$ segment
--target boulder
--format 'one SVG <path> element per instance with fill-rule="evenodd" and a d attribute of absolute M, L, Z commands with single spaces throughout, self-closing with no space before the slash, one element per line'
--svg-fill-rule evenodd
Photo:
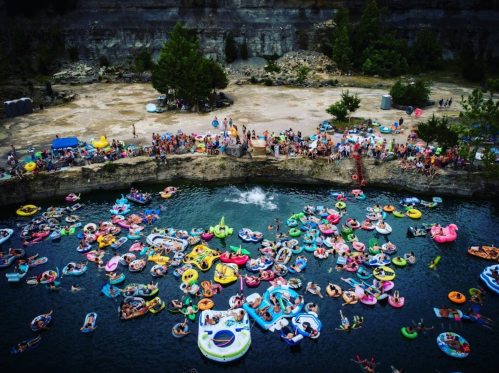
<path fill-rule="evenodd" d="M 225 151 L 228 156 L 233 156 L 238 158 L 242 156 L 243 152 L 242 146 L 240 145 L 227 145 Z"/>
<path fill-rule="evenodd" d="M 184 146 L 181 146 L 176 149 L 176 154 L 186 154 L 190 151 Z"/>

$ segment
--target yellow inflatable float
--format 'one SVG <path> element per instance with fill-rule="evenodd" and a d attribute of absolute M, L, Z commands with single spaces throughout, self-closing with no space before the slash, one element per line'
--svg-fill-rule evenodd
<path fill-rule="evenodd" d="M 172 194 L 169 192 L 161 192 L 159 193 L 161 197 L 161 198 L 166 199 L 167 199 L 171 198 Z"/>
<path fill-rule="evenodd" d="M 205 271 L 209 270 L 212 266 L 214 261 L 220 258 L 220 254 L 204 245 L 198 245 L 193 248 L 192 252 L 184 256 L 183 262 L 194 265 L 200 269 L 201 271 Z"/>
<path fill-rule="evenodd" d="M 422 214 L 421 211 L 420 211 L 416 209 L 409 209 L 406 213 L 407 216 L 413 219 L 416 219 L 421 218 Z"/>
<path fill-rule="evenodd" d="M 36 166 L 36 163 L 34 162 L 30 162 L 26 164 L 24 168 L 25 168 L 25 170 L 30 172 L 31 171 L 35 170 Z"/>
<path fill-rule="evenodd" d="M 115 237 L 111 234 L 107 234 L 109 235 L 103 235 L 98 237 L 97 241 L 99 244 L 99 248 L 103 248 L 108 246 L 110 245 L 116 241 Z"/>
<path fill-rule="evenodd" d="M 108 146 L 109 144 L 106 139 L 105 136 L 101 136 L 100 141 L 93 141 L 92 144 L 95 148 L 104 148 Z"/>
<path fill-rule="evenodd" d="M 18 215 L 23 216 L 29 216 L 35 214 L 39 209 L 37 206 L 33 205 L 27 205 L 20 207 L 16 212 Z"/>
<path fill-rule="evenodd" d="M 198 272 L 194 269 L 187 269 L 182 275 L 182 282 L 190 283 L 191 281 L 195 281 L 197 280 L 199 276 Z"/>
<path fill-rule="evenodd" d="M 220 263 L 216 265 L 215 270 L 214 280 L 221 284 L 228 284 L 237 280 L 238 276 L 238 265 L 231 263 Z"/>
<path fill-rule="evenodd" d="M 233 127 L 235 126 L 231 126 L 230 128 L 230 132 L 233 137 L 236 137 L 237 136 L 237 132 L 236 128 Z"/>
<path fill-rule="evenodd" d="M 161 256 L 160 254 L 155 254 L 148 257 L 148 261 L 151 261 L 156 263 L 157 264 L 161 265 L 165 265 L 169 263 L 170 262 L 170 258 L 165 256 Z"/>

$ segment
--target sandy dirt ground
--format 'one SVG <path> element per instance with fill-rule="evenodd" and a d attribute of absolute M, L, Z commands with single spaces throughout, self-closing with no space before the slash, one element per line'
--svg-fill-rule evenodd
<path fill-rule="evenodd" d="M 148 143 L 152 133 L 175 133 L 180 129 L 185 133 L 203 133 L 208 129 L 215 131 L 211 124 L 214 117 L 232 119 L 234 123 L 240 126 L 244 123 L 247 128 L 261 134 L 265 130 L 279 132 L 291 128 L 295 131 L 300 130 L 303 135 L 312 134 L 317 126 L 325 119 L 330 119 L 330 115 L 324 111 L 327 107 L 340 99 L 340 93 L 347 88 L 313 88 L 269 87 L 258 85 L 247 85 L 239 86 L 231 83 L 225 91 L 234 101 L 234 105 L 205 114 L 181 112 L 147 113 L 144 107 L 149 103 L 155 103 L 158 93 L 148 84 L 94 84 L 70 87 L 79 96 L 77 100 L 67 104 L 53 107 L 24 116 L 3 120 L 0 127 L 0 151 L 5 155 L 12 143 L 21 151 L 32 146 L 39 150 L 47 148 L 56 135 L 60 137 L 76 136 L 84 141 L 105 136 L 109 139 Z M 426 120 L 433 114 L 454 116 L 459 114 L 461 97 L 470 93 L 471 89 L 445 83 L 434 83 L 431 99 L 436 100 L 453 98 L 452 109 L 440 109 L 436 106 L 425 109 L 422 118 L 416 119 L 399 110 L 380 110 L 381 96 L 388 93 L 388 89 L 350 88 L 350 92 L 358 93 L 362 100 L 360 109 L 354 113 L 354 117 L 369 118 L 389 126 L 403 116 L 406 134 L 396 136 L 397 141 L 405 141 L 408 129 L 416 126 L 418 120 Z M 138 138 L 133 141 L 132 124 L 135 124 Z"/>

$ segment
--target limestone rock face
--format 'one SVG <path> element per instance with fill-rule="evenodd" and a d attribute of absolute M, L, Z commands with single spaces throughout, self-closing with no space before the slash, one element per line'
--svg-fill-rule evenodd
<path fill-rule="evenodd" d="M 42 12 L 33 18 L 13 17 L 6 13 L 5 8 L 0 8 L 0 27 L 1 33 L 0 44 L 8 44 L 10 35 L 15 28 L 22 28 L 30 37 L 34 46 L 56 30 L 66 46 L 77 47 L 79 59 L 96 64 L 101 56 L 106 56 L 110 62 L 136 57 L 137 52 L 146 49 L 156 58 L 169 33 L 177 22 L 196 31 L 201 42 L 203 53 L 208 57 L 222 61 L 224 57 L 225 38 L 231 30 L 239 47 L 246 41 L 250 57 L 277 54 L 281 55 L 287 52 L 300 49 L 310 49 L 321 45 L 320 38 L 329 37 L 335 26 L 332 20 L 338 8 L 345 6 L 349 8 L 352 20 L 357 21 L 369 0 L 151 0 L 78 0 L 77 8 L 62 16 L 49 12 Z M 448 51 L 453 52 L 460 50 L 460 37 L 466 34 L 483 44 L 484 50 L 499 51 L 498 35 L 499 27 L 499 0 L 482 1 L 470 0 L 438 1 L 418 0 L 393 0 L 387 3 L 391 12 L 387 22 L 388 27 L 396 29 L 399 36 L 412 40 L 423 26 L 431 26 L 439 36 L 439 39 Z"/>
<path fill-rule="evenodd" d="M 351 177 L 356 171 L 354 159 L 344 159 L 339 166 L 328 165 L 326 159 L 314 160 L 299 158 L 279 159 L 257 155 L 255 151 L 253 159 L 230 157 L 211 156 L 199 153 L 183 155 L 167 155 L 167 165 L 157 161 L 152 157 L 140 157 L 120 159 L 115 162 L 116 167 L 112 175 L 107 171 L 105 162 L 82 167 L 73 167 L 65 171 L 52 173 L 28 174 L 21 180 L 17 178 L 0 179 L 0 206 L 15 205 L 47 198 L 63 197 L 70 193 L 86 193 L 97 190 L 110 190 L 127 188 L 136 183 L 160 183 L 164 185 L 165 181 L 177 179 L 223 183 L 232 183 L 244 181 L 264 181 L 326 185 L 344 190 L 357 188 L 357 184 Z M 462 171 L 444 170 L 432 181 L 419 174 L 401 172 L 398 162 L 384 162 L 380 165 L 375 165 L 371 160 L 363 159 L 364 173 L 369 187 L 396 188 L 433 195 L 472 196 L 489 196 L 497 199 L 499 192 L 499 181 L 485 179 L 481 173 Z"/>

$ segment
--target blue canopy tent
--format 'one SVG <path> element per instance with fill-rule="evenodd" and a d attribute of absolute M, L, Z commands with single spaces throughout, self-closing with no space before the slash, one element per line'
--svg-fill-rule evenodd
<path fill-rule="evenodd" d="M 64 138 L 54 139 L 52 143 L 52 152 L 55 156 L 59 156 L 59 154 L 58 150 L 63 150 L 63 151 L 68 148 L 70 148 L 81 156 L 79 146 L 79 142 L 77 138 L 75 137 L 67 137 L 69 138 Z"/>

